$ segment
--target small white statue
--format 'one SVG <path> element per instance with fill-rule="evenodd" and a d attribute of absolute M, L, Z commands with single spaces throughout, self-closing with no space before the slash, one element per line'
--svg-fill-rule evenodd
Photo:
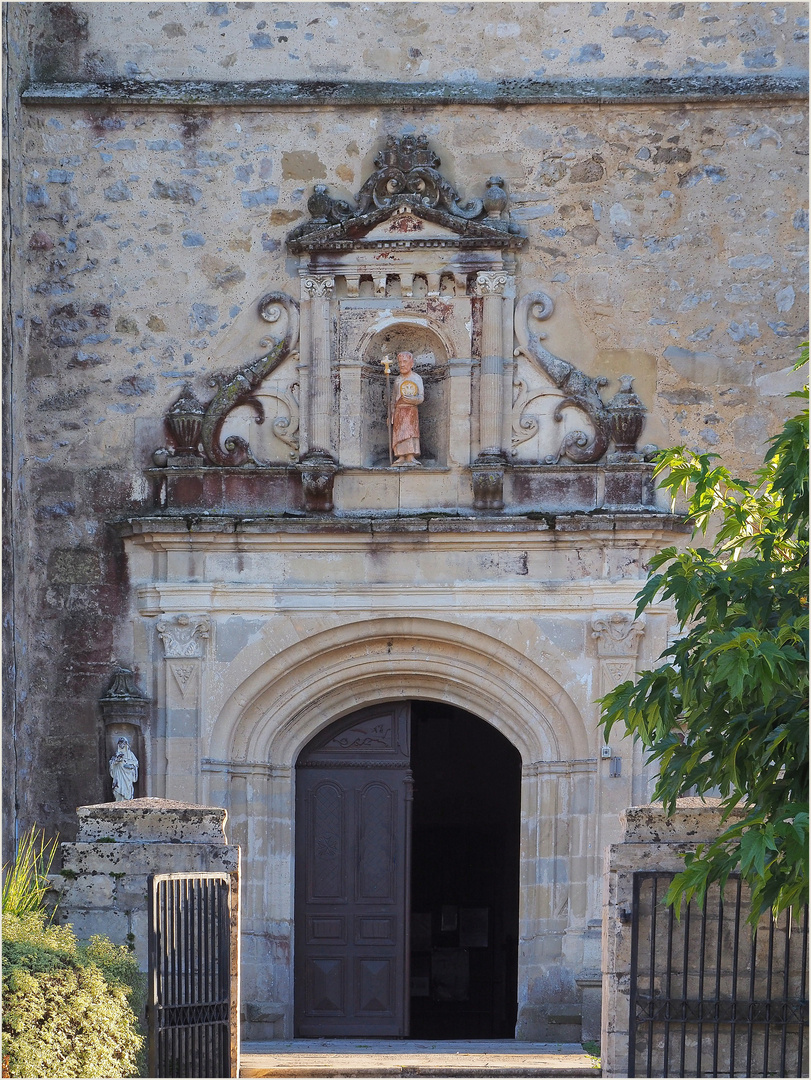
<path fill-rule="evenodd" d="M 139 772 L 139 761 L 131 749 L 128 738 L 122 736 L 117 739 L 117 753 L 109 760 L 109 769 L 112 780 L 112 787 L 115 801 L 131 800 L 134 796 L 134 786 L 137 781 Z"/>

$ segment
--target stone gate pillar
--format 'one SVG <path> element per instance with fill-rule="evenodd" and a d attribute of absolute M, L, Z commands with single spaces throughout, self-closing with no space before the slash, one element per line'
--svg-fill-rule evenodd
<path fill-rule="evenodd" d="M 52 886 L 59 900 L 54 919 L 61 924 L 70 923 L 79 939 L 87 939 L 96 934 L 107 936 L 114 944 L 131 946 L 141 971 L 148 972 L 148 926 L 150 898 L 149 878 L 151 874 L 221 872 L 230 876 L 232 1076 L 235 1072 L 239 1040 L 240 848 L 227 843 L 225 832 L 226 810 L 217 807 L 201 806 L 155 798 L 144 798 L 79 807 L 77 841 L 61 844 L 62 871 L 51 876 Z"/>

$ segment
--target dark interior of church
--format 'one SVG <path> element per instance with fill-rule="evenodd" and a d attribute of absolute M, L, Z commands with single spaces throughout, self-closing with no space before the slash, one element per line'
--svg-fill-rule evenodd
<path fill-rule="evenodd" d="M 518 751 L 490 724 L 460 709 L 427 702 L 412 703 L 412 768 L 414 777 L 411 918 L 411 1037 L 441 1039 L 505 1038 L 514 1036 L 516 1017 L 521 763 Z"/>

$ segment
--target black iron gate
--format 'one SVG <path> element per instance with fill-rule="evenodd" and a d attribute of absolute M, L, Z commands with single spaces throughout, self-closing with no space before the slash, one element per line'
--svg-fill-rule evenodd
<path fill-rule="evenodd" d="M 148 1007 L 150 1070 L 151 1077 L 231 1077 L 231 982 L 230 877 L 224 873 L 159 874 L 151 877 L 151 898 L 149 924 L 149 1003 Z"/>
<path fill-rule="evenodd" d="M 803 910 L 800 920 L 762 918 L 755 933 L 746 921 L 750 909 L 748 889 L 739 877 L 729 878 L 722 893 L 718 884 L 710 888 L 702 906 L 693 901 L 682 910 L 680 921 L 662 902 L 674 875 L 669 873 L 635 873 L 631 963 L 629 1077 L 808 1077 L 808 907 Z"/>

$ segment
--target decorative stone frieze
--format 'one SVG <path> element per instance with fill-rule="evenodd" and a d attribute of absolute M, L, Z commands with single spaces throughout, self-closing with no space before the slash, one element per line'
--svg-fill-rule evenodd
<path fill-rule="evenodd" d="M 171 619 L 161 619 L 157 624 L 157 632 L 163 643 L 166 660 L 175 659 L 202 658 L 205 653 L 205 642 L 210 632 L 210 621 L 207 615 L 195 616 L 181 614 Z"/>

